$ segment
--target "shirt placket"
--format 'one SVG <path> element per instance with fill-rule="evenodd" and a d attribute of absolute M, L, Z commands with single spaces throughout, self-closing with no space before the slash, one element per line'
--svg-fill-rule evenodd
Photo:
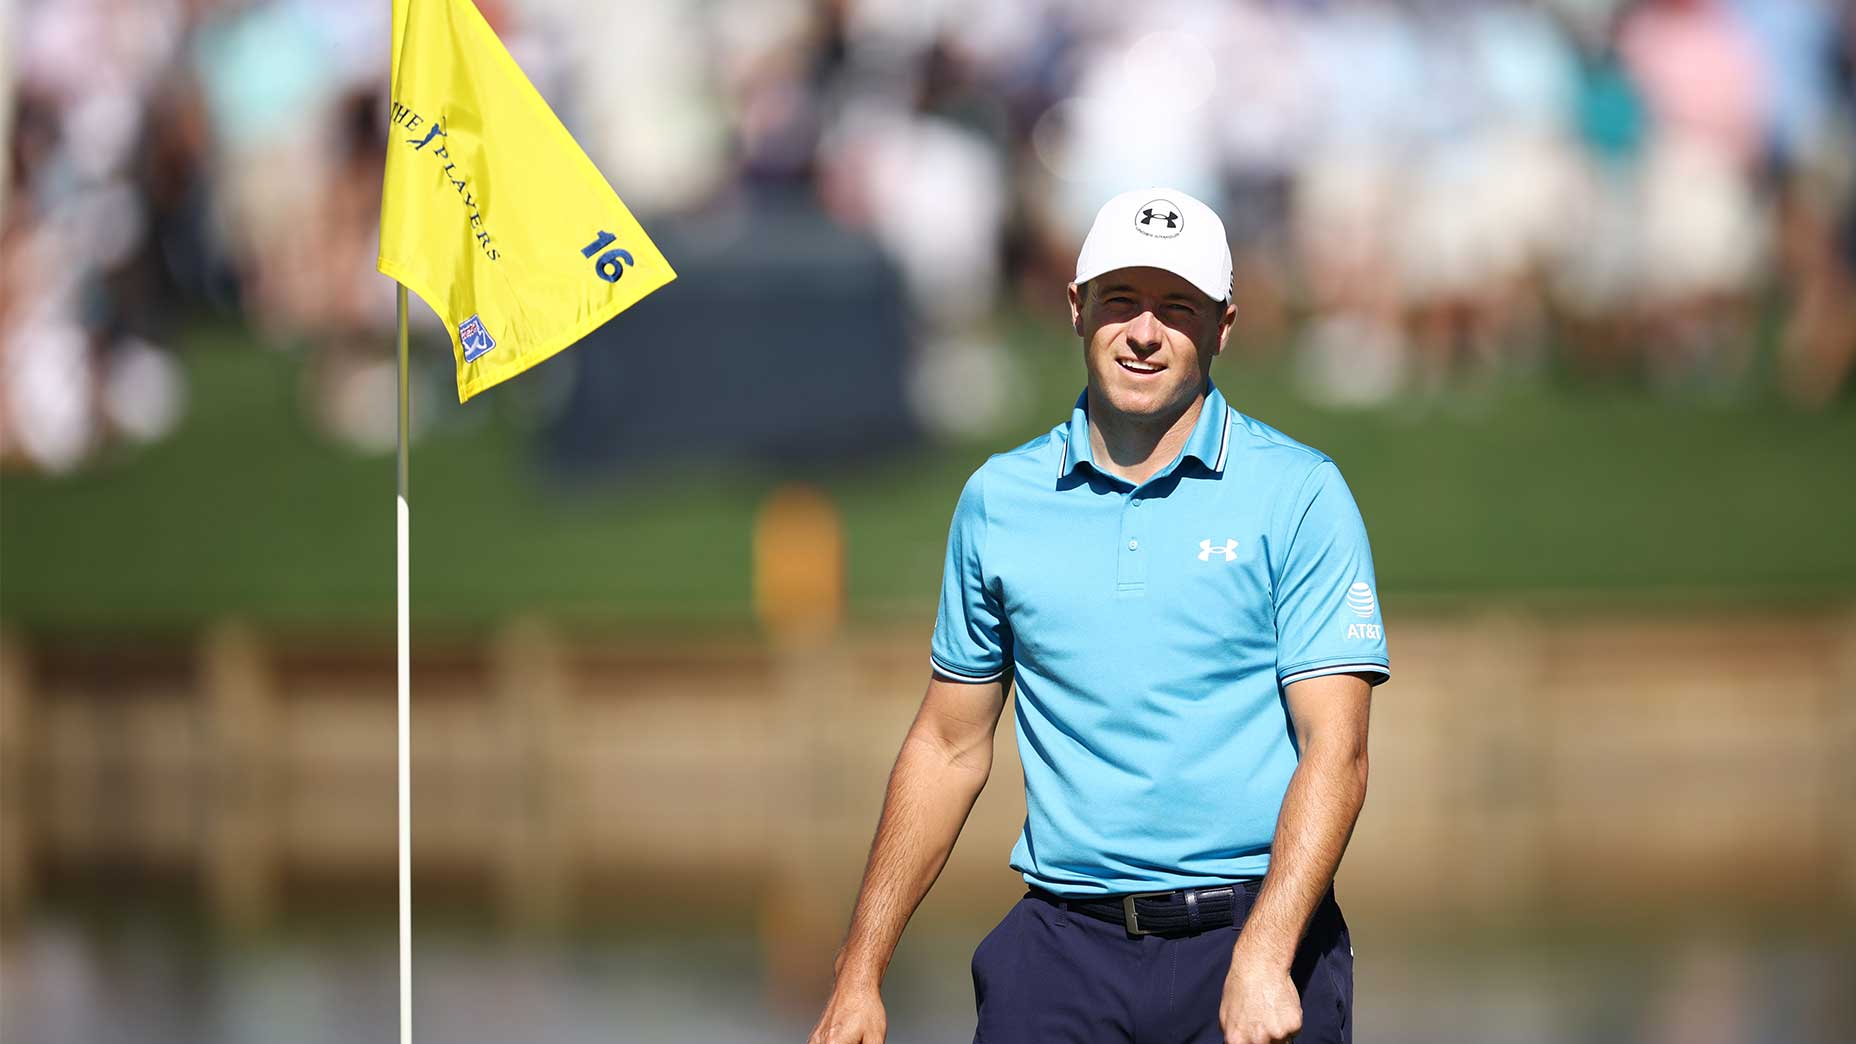
<path fill-rule="evenodd" d="M 1143 525 L 1144 517 L 1150 513 L 1143 505 L 1146 499 L 1141 490 L 1137 489 L 1123 494 L 1120 515 L 1119 541 L 1117 555 L 1116 592 L 1118 596 L 1140 597 L 1145 593 L 1147 574 L 1146 564 L 1149 552 L 1143 541 L 1147 527 Z"/>

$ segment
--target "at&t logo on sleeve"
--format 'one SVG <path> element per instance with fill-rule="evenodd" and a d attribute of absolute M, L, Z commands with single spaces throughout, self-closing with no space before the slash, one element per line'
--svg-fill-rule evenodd
<path fill-rule="evenodd" d="M 1377 612 L 1376 599 L 1370 587 L 1365 582 L 1355 582 L 1349 587 L 1345 599 L 1347 607 L 1354 616 L 1364 619 L 1371 619 Z M 1347 634 L 1349 640 L 1359 639 L 1380 640 L 1383 636 L 1382 627 L 1375 623 L 1349 623 Z"/>

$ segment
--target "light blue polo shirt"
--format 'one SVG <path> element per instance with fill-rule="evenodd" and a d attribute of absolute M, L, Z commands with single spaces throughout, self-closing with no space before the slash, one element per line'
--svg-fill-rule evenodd
<path fill-rule="evenodd" d="M 1015 673 L 1018 736 L 1028 813 L 1010 862 L 1030 883 L 1067 896 L 1207 886 L 1265 873 L 1278 810 L 1298 757 L 1282 688 L 1293 681 L 1333 673 L 1362 671 L 1381 683 L 1390 672 L 1367 535 L 1353 497 L 1331 458 L 1229 407 L 1214 386 L 1179 457 L 1138 488 L 1092 465 L 1085 393 L 1065 425 L 987 461 L 965 484 L 952 520 L 932 652 L 934 670 L 954 680 L 984 681 Z"/>

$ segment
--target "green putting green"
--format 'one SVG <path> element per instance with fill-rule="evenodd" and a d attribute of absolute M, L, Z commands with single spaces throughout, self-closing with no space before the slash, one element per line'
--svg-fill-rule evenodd
<path fill-rule="evenodd" d="M 1761 396 L 1730 405 L 1664 400 L 1634 389 L 1576 388 L 1543 376 L 1452 398 L 1354 412 L 1317 407 L 1297 396 L 1282 363 L 1251 364 L 1232 352 L 1218 362 L 1213 377 L 1237 407 L 1333 455 L 1347 476 L 1370 526 L 1383 600 L 1390 606 L 1483 606 L 1494 600 L 1722 606 L 1843 600 L 1856 594 L 1856 409 L 1806 416 Z M 72 477 L 6 474 L 0 494 L 0 617 L 12 626 L 59 631 L 183 629 L 230 613 L 285 626 L 370 627 L 393 618 L 393 465 L 391 455 L 364 456 L 321 437 L 303 416 L 301 355 L 260 348 L 246 331 L 207 323 L 186 334 L 191 409 L 179 433 L 150 448 L 114 451 Z M 414 409 L 431 411 L 436 423 L 413 456 L 414 620 L 430 628 L 475 628 L 518 612 L 538 612 L 567 623 L 750 626 L 750 530 L 756 504 L 781 478 L 740 465 L 669 466 L 602 486 L 566 485 L 542 473 L 531 435 L 537 372 L 460 409 L 439 380 L 421 386 Z M 1018 323 L 1007 328 L 1025 383 L 1005 429 L 979 442 L 927 446 L 882 462 L 804 477 L 827 490 L 843 511 L 852 619 L 925 619 L 933 611 L 948 516 L 964 478 L 987 454 L 1032 437 L 1064 417 L 1080 383 L 1080 361 L 1067 329 Z M 420 346 L 434 379 L 444 377 L 434 346 Z"/>

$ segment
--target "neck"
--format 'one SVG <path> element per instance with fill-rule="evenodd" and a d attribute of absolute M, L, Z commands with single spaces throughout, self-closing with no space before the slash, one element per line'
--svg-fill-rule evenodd
<path fill-rule="evenodd" d="M 1102 468 L 1136 485 L 1143 483 L 1177 457 L 1195 426 L 1209 390 L 1205 387 L 1179 412 L 1169 415 L 1133 416 L 1116 412 L 1092 388 L 1088 390 L 1089 434 L 1093 459 Z"/>

